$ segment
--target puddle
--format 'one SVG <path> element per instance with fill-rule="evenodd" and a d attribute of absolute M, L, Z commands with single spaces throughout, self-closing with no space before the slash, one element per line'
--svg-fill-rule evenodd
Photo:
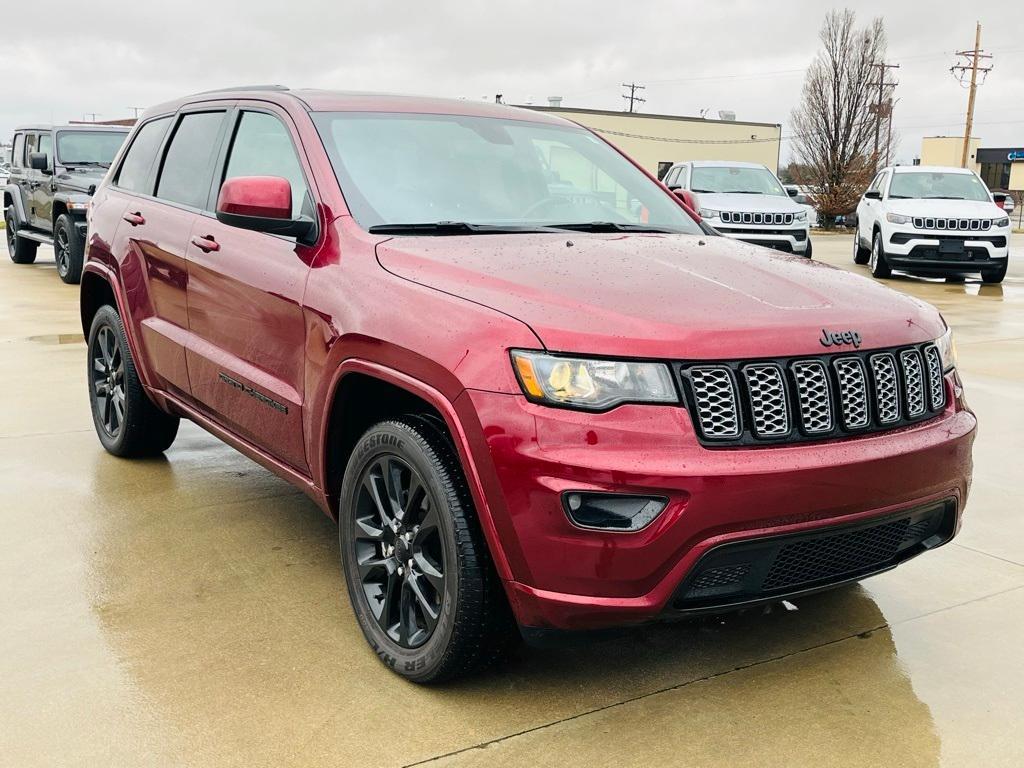
<path fill-rule="evenodd" d="M 47 345 L 60 345 L 84 343 L 85 339 L 81 333 L 75 334 L 53 334 L 32 336 L 28 337 L 29 341 Z"/>

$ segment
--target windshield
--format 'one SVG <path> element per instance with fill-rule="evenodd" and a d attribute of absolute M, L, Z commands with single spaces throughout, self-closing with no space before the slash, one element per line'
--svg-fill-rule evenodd
<path fill-rule="evenodd" d="M 127 136 L 127 132 L 73 131 L 62 131 L 57 134 L 57 154 L 59 162 L 65 165 L 97 164 L 106 166 L 110 165 Z"/>
<path fill-rule="evenodd" d="M 775 176 L 767 168 L 716 166 L 693 166 L 690 187 L 692 191 L 699 193 L 736 193 L 787 196 L 787 194 Z"/>
<path fill-rule="evenodd" d="M 988 191 L 984 184 L 972 173 L 926 172 L 904 172 L 894 174 L 888 193 L 889 198 L 938 199 L 957 199 L 986 202 L 990 200 Z"/>
<path fill-rule="evenodd" d="M 613 228 L 700 234 L 702 230 L 664 190 L 603 141 L 583 129 L 507 119 L 464 116 L 391 113 L 322 113 L 313 115 L 354 218 L 366 229 L 391 225 L 454 223 L 519 230 L 600 223 Z M 456 233 L 466 231 L 448 226 L 445 232 Z"/>

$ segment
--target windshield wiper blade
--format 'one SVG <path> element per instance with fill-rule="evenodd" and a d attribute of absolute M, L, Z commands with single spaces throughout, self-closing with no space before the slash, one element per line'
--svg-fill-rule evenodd
<path fill-rule="evenodd" d="M 444 220 L 446 221 L 415 223 L 391 223 L 369 226 L 368 231 L 372 234 L 426 234 L 437 235 L 522 233 L 559 231 L 557 228 L 538 225 L 507 225 L 477 224 L 466 222 Z"/>
<path fill-rule="evenodd" d="M 712 194 L 716 193 L 712 190 L 702 189 L 693 189 L 689 191 L 691 191 L 697 193 L 703 193 Z"/>
<path fill-rule="evenodd" d="M 939 199 L 960 200 L 966 200 L 967 198 L 956 196 L 944 196 L 940 195 L 938 196 L 929 196 L 923 199 Z"/>
<path fill-rule="evenodd" d="M 583 222 L 563 223 L 551 225 L 555 230 L 565 230 L 589 232 L 638 232 L 661 233 L 679 233 L 679 230 L 673 228 L 661 227 L 645 224 L 636 224 L 599 221 Z"/>
<path fill-rule="evenodd" d="M 721 194 L 769 194 L 765 193 L 751 190 L 727 190 Z"/>

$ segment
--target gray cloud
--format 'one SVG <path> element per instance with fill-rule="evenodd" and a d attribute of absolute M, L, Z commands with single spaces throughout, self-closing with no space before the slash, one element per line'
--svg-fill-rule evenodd
<path fill-rule="evenodd" d="M 675 2 L 656 0 L 633 4 L 523 0 L 512 3 L 435 0 L 430 3 L 358 3 L 321 0 L 288 3 L 180 0 L 174 3 L 72 2 L 58 1 L 49 19 L 30 24 L 26 10 L 7 14 L 0 64 L 5 93 L 0 105 L 0 135 L 8 137 L 17 122 L 81 119 L 85 113 L 98 112 L 106 119 L 130 115 L 129 106 L 147 106 L 187 93 L 233 84 L 279 82 L 295 86 L 391 91 L 474 98 L 503 93 L 511 103 L 563 94 L 567 106 L 621 109 L 620 83 L 631 80 L 647 85 L 645 111 L 695 115 L 702 109 L 734 109 L 741 119 L 786 123 L 800 92 L 803 70 L 817 49 L 817 31 L 828 5 L 815 2 Z M 890 60 L 902 63 L 895 122 L 902 136 L 899 155 L 905 161 L 918 152 L 922 135 L 961 133 L 966 94 L 948 72 L 954 50 L 971 46 L 976 9 L 948 0 L 925 3 L 862 2 L 855 5 L 862 20 L 883 14 L 890 37 Z M 1006 7 L 995 5 L 985 19 L 983 46 L 996 54 L 996 68 L 979 94 L 975 133 L 989 146 L 1024 144 L 1024 45 L 1008 26 Z"/>

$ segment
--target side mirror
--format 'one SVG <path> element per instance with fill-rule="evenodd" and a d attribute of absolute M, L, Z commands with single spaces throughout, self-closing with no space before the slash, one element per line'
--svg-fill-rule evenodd
<path fill-rule="evenodd" d="M 796 198 L 799 194 L 799 190 L 795 188 L 785 188 L 790 198 Z"/>
<path fill-rule="evenodd" d="M 691 191 L 680 188 L 672 189 L 673 194 L 675 194 L 688 210 L 688 212 L 698 221 L 702 220 L 699 211 L 699 206 L 695 196 Z"/>
<path fill-rule="evenodd" d="M 289 180 L 280 177 L 266 176 L 234 177 L 224 182 L 219 193 L 216 211 L 218 221 L 231 226 L 265 233 L 306 238 L 315 231 L 315 222 L 307 217 L 292 218 L 292 194 Z"/>
<path fill-rule="evenodd" d="M 881 200 L 881 192 L 877 190 L 869 190 L 864 193 L 863 197 L 866 199 L 877 200 Z"/>
<path fill-rule="evenodd" d="M 36 170 L 45 171 L 49 169 L 48 157 L 46 153 L 36 152 L 32 152 L 29 156 L 29 164 L 31 169 Z"/>

